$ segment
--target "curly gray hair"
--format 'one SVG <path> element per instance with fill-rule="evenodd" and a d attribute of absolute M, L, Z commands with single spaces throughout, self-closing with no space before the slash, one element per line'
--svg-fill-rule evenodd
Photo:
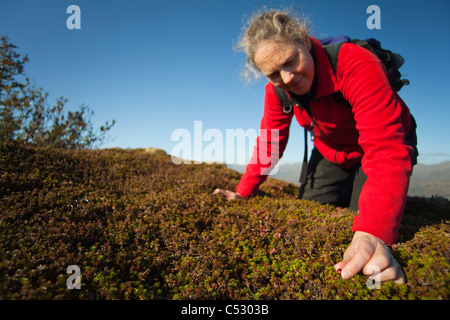
<path fill-rule="evenodd" d="M 242 35 L 235 49 L 239 51 L 243 51 L 247 57 L 246 64 L 244 69 L 243 78 L 249 81 L 253 78 L 258 78 L 260 73 L 254 61 L 254 56 L 259 44 L 265 41 L 278 41 L 291 44 L 294 43 L 305 44 L 306 40 L 309 36 L 309 30 L 305 18 L 298 17 L 288 11 L 274 10 L 266 11 L 262 10 L 250 17 L 243 29 Z"/>

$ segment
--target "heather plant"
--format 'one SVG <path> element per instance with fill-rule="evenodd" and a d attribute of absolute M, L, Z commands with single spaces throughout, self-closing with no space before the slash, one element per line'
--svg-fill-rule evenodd
<path fill-rule="evenodd" d="M 405 214 L 400 230 L 400 242 L 392 248 L 393 254 L 402 266 L 407 278 L 407 284 L 382 283 L 379 289 L 369 289 L 367 276 L 359 275 L 344 281 L 332 267 L 340 259 L 352 238 L 351 228 L 354 212 L 344 209 L 296 199 L 297 189 L 294 185 L 270 178 L 261 186 L 259 194 L 248 200 L 228 201 L 211 193 L 216 188 L 233 189 L 239 181 L 240 174 L 219 164 L 175 165 L 164 151 L 108 149 L 104 150 L 73 150 L 31 147 L 12 143 L 0 143 L 0 299 L 315 299 L 449 299 L 449 223 L 450 202 L 443 198 L 408 198 Z M 81 288 L 70 290 L 67 285 L 67 267 L 77 265 L 81 273 Z"/>

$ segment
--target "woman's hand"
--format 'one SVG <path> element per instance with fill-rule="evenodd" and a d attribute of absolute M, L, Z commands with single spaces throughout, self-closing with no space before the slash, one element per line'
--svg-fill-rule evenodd
<path fill-rule="evenodd" d="M 213 195 L 217 195 L 217 194 L 225 196 L 226 199 L 229 200 L 246 199 L 238 193 L 232 191 L 220 189 L 215 189 L 213 193 Z"/>
<path fill-rule="evenodd" d="M 356 231 L 353 238 L 352 242 L 345 252 L 343 261 L 337 263 L 334 267 L 337 272 L 341 274 L 342 278 L 347 279 L 351 278 L 360 271 L 365 275 L 373 276 L 375 272 L 380 272 L 377 276 L 380 282 L 392 280 L 399 284 L 403 284 L 406 282 L 406 278 L 399 264 L 391 254 L 388 247 L 384 244 L 385 243 L 373 235 L 360 231 Z"/>

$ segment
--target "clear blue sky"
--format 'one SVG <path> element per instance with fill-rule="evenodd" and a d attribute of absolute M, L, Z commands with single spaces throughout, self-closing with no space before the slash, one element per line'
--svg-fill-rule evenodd
<path fill-rule="evenodd" d="M 245 60 L 244 54 L 233 51 L 233 46 L 239 36 L 243 17 L 264 6 L 271 8 L 289 7 L 308 16 L 314 36 L 319 37 L 344 34 L 357 38 L 376 37 L 386 47 L 402 54 L 406 61 L 401 71 L 411 82 L 410 86 L 404 87 L 400 93 L 417 119 L 420 153 L 419 162 L 427 164 L 450 160 L 450 89 L 448 77 L 450 69 L 449 51 L 450 1 L 384 0 L 316 0 L 294 1 L 228 0 L 135 0 L 131 1 L 41 0 L 0 0 L 0 34 L 9 36 L 10 40 L 19 47 L 19 53 L 29 55 L 30 61 L 26 67 L 26 75 L 50 93 L 49 103 L 53 103 L 60 95 L 69 99 L 68 108 L 75 109 L 82 104 L 88 105 L 95 113 L 93 120 L 97 127 L 108 120 L 116 119 L 118 124 L 110 131 L 114 140 L 103 147 L 139 148 L 154 147 L 165 149 L 169 154 L 179 142 L 170 140 L 173 131 L 182 127 L 194 133 L 194 121 L 202 121 L 203 130 L 218 129 L 225 135 L 226 129 L 258 130 L 262 114 L 265 79 L 246 86 L 239 77 Z M 290 142 L 281 163 L 301 161 L 303 153 L 303 133 L 297 123 L 292 122 Z M 66 27 L 67 7 L 74 4 L 81 8 L 81 30 L 70 30 Z M 381 29 L 368 30 L 366 8 L 373 3 L 381 8 Z"/>

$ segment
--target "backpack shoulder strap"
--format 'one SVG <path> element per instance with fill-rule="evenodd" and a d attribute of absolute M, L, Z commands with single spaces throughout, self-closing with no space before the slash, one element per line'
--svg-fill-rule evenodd
<path fill-rule="evenodd" d="M 293 110 L 293 106 L 294 104 L 289 97 L 286 91 L 275 86 L 274 85 L 275 92 L 278 98 L 283 105 L 283 110 L 285 113 L 289 113 Z M 306 181 L 308 161 L 308 150 L 307 131 L 305 127 L 304 129 L 304 155 L 299 181 L 303 186 L 303 188 Z"/>
<path fill-rule="evenodd" d="M 289 113 L 293 111 L 293 107 L 296 106 L 300 106 L 304 108 L 310 116 L 309 100 L 308 99 L 310 98 L 305 98 L 301 96 L 299 96 L 293 93 L 288 94 L 286 90 L 281 89 L 275 86 L 273 86 L 275 90 L 277 97 L 282 104 L 283 106 L 283 110 L 285 113 Z"/>
<path fill-rule="evenodd" d="M 339 52 L 343 43 L 335 43 L 337 44 L 324 45 L 323 48 L 325 51 L 329 60 L 334 73 L 335 75 L 336 73 Z"/>
<path fill-rule="evenodd" d="M 336 74 L 338 59 L 339 52 L 341 48 L 344 43 L 353 43 L 361 47 L 362 47 L 376 55 L 378 55 L 377 54 L 368 42 L 364 40 L 356 39 L 352 39 L 351 41 L 347 42 L 331 44 L 322 46 L 325 51 L 327 55 L 331 65 L 334 72 L 334 74 Z"/>
<path fill-rule="evenodd" d="M 339 52 L 341 48 L 344 43 L 335 43 L 337 44 L 332 44 L 323 46 L 323 50 L 324 49 L 333 70 L 334 75 L 336 75 L 336 73 L 338 61 Z M 334 100 L 338 103 L 345 106 L 349 107 L 351 110 L 351 106 L 350 104 L 343 96 L 340 90 L 334 94 Z"/>
<path fill-rule="evenodd" d="M 275 92 L 278 98 L 282 104 L 283 106 L 283 110 L 285 113 L 289 113 L 291 112 L 293 108 L 293 104 L 290 99 L 286 91 L 275 86 L 273 86 L 275 90 Z"/>
<path fill-rule="evenodd" d="M 380 59 L 386 70 L 390 76 L 389 80 L 391 85 L 395 91 L 399 91 L 405 85 L 409 85 L 409 80 L 405 79 L 401 79 L 401 74 L 398 69 L 403 65 L 404 61 L 402 56 L 389 50 L 382 48 L 380 42 L 375 39 L 371 38 L 366 40 L 356 39 L 352 39 L 350 42 L 371 52 Z M 340 47 L 341 47 L 343 43 L 324 45 L 322 45 L 328 57 L 334 72 L 336 75 L 337 64 Z"/>

